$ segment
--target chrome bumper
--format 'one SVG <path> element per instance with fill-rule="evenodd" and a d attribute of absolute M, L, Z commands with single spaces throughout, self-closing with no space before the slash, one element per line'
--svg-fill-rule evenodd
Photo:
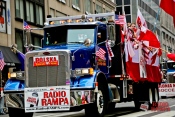
<path fill-rule="evenodd" d="M 70 90 L 70 106 L 72 107 L 79 106 L 87 104 L 92 103 L 95 101 L 95 95 L 94 90 L 82 90 L 78 89 L 78 90 L 73 89 L 75 90 Z M 20 108 L 24 108 L 24 90 L 15 90 L 17 91 L 13 90 L 15 91 L 5 91 L 5 95 L 7 106 L 8 107 Z"/>

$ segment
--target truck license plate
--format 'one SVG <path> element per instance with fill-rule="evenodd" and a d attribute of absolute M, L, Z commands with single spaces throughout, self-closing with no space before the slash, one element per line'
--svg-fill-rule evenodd
<path fill-rule="evenodd" d="M 43 87 L 29 88 L 25 88 L 24 92 L 25 106 L 25 112 L 34 112 L 51 111 L 66 111 L 70 109 L 70 86 L 56 86 L 52 87 Z"/>

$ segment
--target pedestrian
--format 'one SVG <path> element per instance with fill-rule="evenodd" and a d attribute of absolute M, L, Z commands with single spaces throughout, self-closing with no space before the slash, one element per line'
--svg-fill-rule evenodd
<path fill-rule="evenodd" d="M 4 110 L 4 100 L 3 87 L 2 83 L 3 85 L 3 79 L 2 82 L 0 89 L 1 93 L 0 94 L 0 115 L 5 115 Z"/>

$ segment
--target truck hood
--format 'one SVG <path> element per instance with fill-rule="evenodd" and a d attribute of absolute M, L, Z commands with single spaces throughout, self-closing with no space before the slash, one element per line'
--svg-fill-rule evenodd
<path fill-rule="evenodd" d="M 92 45 L 88 47 L 85 46 L 81 44 L 71 44 L 67 45 L 63 45 L 55 46 L 50 46 L 42 48 L 41 50 L 46 50 L 44 49 L 53 50 L 62 49 L 66 49 L 71 51 L 71 53 L 77 50 L 78 48 L 81 52 L 81 50 L 90 50 L 94 49 L 94 45 Z"/>
<path fill-rule="evenodd" d="M 95 53 L 95 47 L 96 46 L 92 45 L 88 47 L 85 46 L 81 44 L 69 44 L 71 45 L 67 45 L 51 46 L 46 47 L 48 48 L 43 48 L 40 50 L 46 50 L 44 49 L 51 50 L 69 50 L 71 51 L 71 55 L 72 57 L 74 52 L 75 61 L 72 61 L 72 69 L 74 70 L 76 68 L 88 68 L 92 66 L 92 63 L 93 53 Z M 69 58 L 72 59 L 72 58 L 73 57 Z"/>

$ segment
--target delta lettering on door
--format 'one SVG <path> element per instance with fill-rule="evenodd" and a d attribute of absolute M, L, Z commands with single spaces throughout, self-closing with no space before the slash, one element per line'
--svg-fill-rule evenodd
<path fill-rule="evenodd" d="M 159 85 L 159 95 L 162 96 L 175 96 L 175 83 L 161 83 L 163 84 Z"/>

